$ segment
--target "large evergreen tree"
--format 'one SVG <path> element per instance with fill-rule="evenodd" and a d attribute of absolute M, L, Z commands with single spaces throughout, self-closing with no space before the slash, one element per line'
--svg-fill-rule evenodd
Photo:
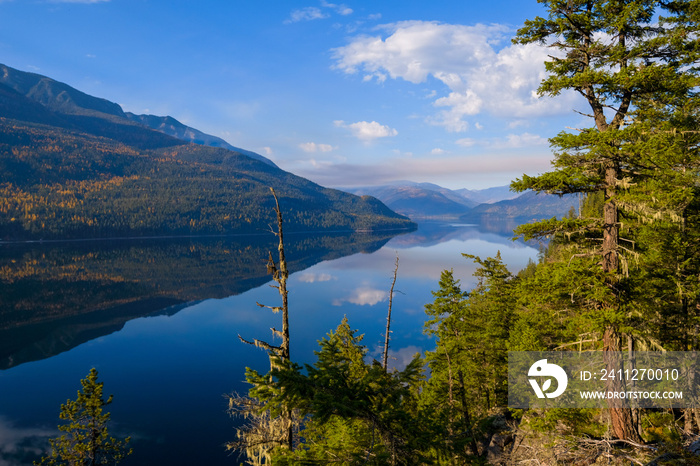
<path fill-rule="evenodd" d="M 602 217 L 554 220 L 523 226 L 518 231 L 529 238 L 558 232 L 583 233 L 582 238 L 599 237 L 599 245 L 580 251 L 580 256 L 598 255 L 603 276 L 598 286 L 609 291 L 600 293 L 601 299 L 591 305 L 597 313 L 609 365 L 616 368 L 622 363 L 612 356 L 622 349 L 622 332 L 629 331 L 628 265 L 624 242 L 635 234 L 623 228 L 623 220 L 634 221 L 664 217 L 674 220 L 690 199 L 682 191 L 697 175 L 696 145 L 693 131 L 697 129 L 697 110 L 690 102 L 696 102 L 699 9 L 697 1 L 619 0 L 537 0 L 547 8 L 548 17 L 527 21 L 514 40 L 519 43 L 543 43 L 554 49 L 551 60 L 545 63 L 549 75 L 541 84 L 539 94 L 555 96 L 571 89 L 585 98 L 590 112 L 580 112 L 591 119 L 591 126 L 573 133 L 564 131 L 550 140 L 556 151 L 553 171 L 534 177 L 524 176 L 511 185 L 516 190 L 531 189 L 561 194 L 601 192 L 604 198 Z M 617 438 L 639 440 L 634 418 L 624 406 L 611 406 L 613 433 Z"/>

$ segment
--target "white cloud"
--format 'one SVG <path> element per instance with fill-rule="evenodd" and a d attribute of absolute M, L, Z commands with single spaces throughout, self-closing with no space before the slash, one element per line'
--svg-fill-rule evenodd
<path fill-rule="evenodd" d="M 262 148 L 262 152 L 264 152 L 266 156 L 270 156 L 273 155 L 273 151 L 271 147 L 267 146 L 266 146 Z"/>
<path fill-rule="evenodd" d="M 517 149 L 534 148 L 540 146 L 548 145 L 548 140 L 538 135 L 525 132 L 521 134 L 510 134 L 503 138 L 495 138 L 478 140 L 471 138 L 462 138 L 456 141 L 455 144 L 465 147 L 481 146 L 492 150 L 509 149 Z"/>
<path fill-rule="evenodd" d="M 319 144 L 312 142 L 308 142 L 306 143 L 302 143 L 298 145 L 303 151 L 308 153 L 323 152 L 331 152 L 334 148 L 333 146 L 326 144 Z"/>
<path fill-rule="evenodd" d="M 328 18 L 332 15 L 318 7 L 306 7 L 298 9 L 292 11 L 289 18 L 284 21 L 285 24 L 289 24 L 304 21 L 309 21 Z M 344 4 L 336 4 L 327 2 L 323 0 L 321 0 L 321 8 L 334 10 L 334 12 L 342 16 L 346 16 L 352 14 L 353 10 Z"/>
<path fill-rule="evenodd" d="M 508 135 L 505 140 L 496 141 L 492 143 L 490 147 L 497 149 L 512 148 L 516 148 L 516 149 L 529 147 L 544 146 L 549 144 L 548 140 L 538 135 L 527 133 L 517 134 L 512 134 Z"/>
<path fill-rule="evenodd" d="M 322 12 L 320 8 L 314 7 L 306 7 L 301 9 L 293 10 L 289 17 L 284 23 L 293 23 L 303 21 L 308 21 L 326 18 L 330 16 L 326 13 Z"/>
<path fill-rule="evenodd" d="M 339 14 L 343 16 L 345 16 L 349 15 L 353 13 L 352 9 L 343 4 L 335 4 L 329 3 L 325 1 L 321 1 L 321 5 L 324 7 L 333 9 Z"/>
<path fill-rule="evenodd" d="M 444 149 L 439 148 L 435 148 L 430 151 L 431 155 L 443 155 L 447 153 Z"/>
<path fill-rule="evenodd" d="M 462 138 L 454 142 L 457 144 L 463 147 L 471 147 L 475 145 L 476 145 L 477 141 L 475 139 L 471 138 Z"/>
<path fill-rule="evenodd" d="M 382 26 L 383 35 L 357 36 L 347 45 L 333 50 L 334 67 L 350 74 L 361 72 L 366 79 L 374 78 L 381 82 L 387 78 L 402 79 L 416 84 L 428 82 L 428 77 L 437 78 L 450 92 L 434 100 L 434 106 L 443 109 L 430 119 L 432 123 L 441 125 L 450 131 L 466 131 L 467 123 L 463 118 L 485 113 L 504 118 L 528 118 L 565 112 L 569 112 L 573 105 L 573 94 L 554 100 L 538 98 L 536 91 L 540 82 L 546 75 L 544 63 L 551 51 L 537 44 L 511 45 L 506 40 L 513 31 L 502 25 L 480 25 L 470 26 L 421 21 L 406 21 Z"/>
<path fill-rule="evenodd" d="M 343 120 L 338 120 L 333 122 L 337 127 L 341 127 L 350 129 L 354 136 L 365 141 L 371 141 L 379 138 L 392 137 L 398 134 L 397 130 L 385 125 L 382 125 L 375 121 L 369 122 L 363 121 L 347 124 Z"/>

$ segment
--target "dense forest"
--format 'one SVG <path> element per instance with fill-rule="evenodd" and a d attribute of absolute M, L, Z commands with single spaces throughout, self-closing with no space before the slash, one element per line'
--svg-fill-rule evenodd
<path fill-rule="evenodd" d="M 698 68 L 700 4 L 696 1 L 604 0 L 541 0 L 547 15 L 525 22 L 513 42 L 546 44 L 553 49 L 539 94 L 555 96 L 567 90 L 579 93 L 588 105 L 589 128 L 564 131 L 551 139 L 555 154 L 552 171 L 534 177 L 525 175 L 512 183 L 513 190 L 583 195 L 583 208 L 565 217 L 518 226 L 516 235 L 544 241 L 540 259 L 514 275 L 497 257 L 464 256 L 478 264 L 478 286 L 464 291 L 449 269 L 443 272 L 432 302 L 426 305 L 425 332 L 435 338 L 435 347 L 399 371 L 367 358 L 368 349 L 347 318 L 321 341 L 316 362 L 301 366 L 278 348 L 268 347 L 272 368 L 267 374 L 248 369 L 249 397 L 231 396 L 231 412 L 247 420 L 230 444 L 248 464 L 549 464 L 583 464 L 656 465 L 699 464 L 700 412 L 697 407 L 641 409 L 615 403 L 596 409 L 508 409 L 508 357 L 512 351 L 592 351 L 602 354 L 609 369 L 621 367 L 621 351 L 697 351 L 700 304 L 700 225 Z M 625 390 L 624 378 L 611 382 L 610 389 Z M 271 267 L 283 290 L 280 268 Z M 698 372 L 690 371 L 688 383 L 692 387 Z"/>
<path fill-rule="evenodd" d="M 50 128 L 0 119 L 0 237 L 13 240 L 83 238 L 158 235 L 194 235 L 262 232 L 272 220 L 268 186 L 281 186 L 290 229 L 296 231 L 345 229 L 354 230 L 410 227 L 411 223 L 371 197 L 361 198 L 319 186 L 264 163 L 230 151 L 190 144 L 152 150 L 142 150 L 110 140 L 78 134 L 70 134 Z"/>

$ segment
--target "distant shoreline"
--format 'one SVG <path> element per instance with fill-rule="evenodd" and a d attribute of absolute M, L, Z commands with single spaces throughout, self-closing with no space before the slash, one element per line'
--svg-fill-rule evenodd
<path fill-rule="evenodd" d="M 0 246 L 6 245 L 27 244 L 46 244 L 71 243 L 113 241 L 157 240 L 179 239 L 231 238 L 236 237 L 263 236 L 272 233 L 268 230 L 261 230 L 260 232 L 254 233 L 203 234 L 195 235 L 160 235 L 138 236 L 123 236 L 92 238 L 41 239 L 25 240 L 0 240 Z M 284 234 L 291 236 L 295 235 L 342 234 L 355 233 L 368 234 L 397 231 L 396 232 L 412 231 L 417 228 L 412 228 L 363 229 L 353 230 L 316 230 L 294 231 L 285 231 Z"/>

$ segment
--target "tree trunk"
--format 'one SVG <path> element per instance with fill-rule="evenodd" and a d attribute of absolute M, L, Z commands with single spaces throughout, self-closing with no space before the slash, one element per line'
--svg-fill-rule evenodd
<path fill-rule="evenodd" d="M 393 299 L 394 288 L 396 281 L 399 262 L 398 254 L 395 261 L 395 267 L 391 286 L 389 296 L 389 301 L 384 345 L 382 366 L 385 371 L 389 370 L 388 369 L 388 356 L 390 336 L 390 330 L 391 318 Z"/>
<path fill-rule="evenodd" d="M 604 272 L 615 274 L 618 270 L 618 257 L 617 253 L 618 249 L 619 228 L 618 219 L 618 209 L 615 200 L 615 188 L 617 181 L 618 170 L 611 161 L 605 169 L 605 181 L 606 185 L 605 196 L 605 200 L 603 208 L 603 218 L 604 222 L 602 251 L 603 259 L 602 268 Z"/>
<path fill-rule="evenodd" d="M 471 419 L 469 413 L 466 396 L 466 391 L 464 383 L 463 373 L 462 373 L 461 368 L 458 373 L 459 384 L 463 418 L 465 430 L 467 434 L 470 438 L 470 447 L 472 451 L 475 456 L 479 456 L 479 451 L 475 436 L 472 427 Z"/>
<path fill-rule="evenodd" d="M 621 338 L 619 334 L 613 326 L 606 326 L 603 337 L 604 343 L 604 359 L 608 373 L 614 374 L 616 376 L 607 378 L 605 391 L 622 392 L 626 391 L 626 385 L 624 379 L 618 375 L 624 372 L 623 362 L 621 350 Z M 632 411 L 625 399 L 614 398 L 606 400 L 610 411 L 612 433 L 616 438 L 626 440 L 642 443 Z"/>
<path fill-rule="evenodd" d="M 277 196 L 273 188 L 270 188 L 275 201 L 275 211 L 277 216 L 278 226 L 278 230 L 277 235 L 279 239 L 278 247 L 279 257 L 279 271 L 277 279 L 279 292 L 282 298 L 282 313 L 283 321 L 281 351 L 280 357 L 284 360 L 290 361 L 290 345 L 289 322 L 288 293 L 286 285 L 287 279 L 289 274 L 284 250 L 283 227 L 283 219 Z"/>
<path fill-rule="evenodd" d="M 618 208 L 615 201 L 616 193 L 616 187 L 619 170 L 614 162 L 609 162 L 605 168 L 605 201 L 603 209 L 603 218 L 604 222 L 602 252 L 602 270 L 608 274 L 607 283 L 617 301 L 619 293 L 617 285 L 619 264 L 618 255 L 619 228 L 618 217 Z M 637 418 L 629 407 L 626 400 L 614 399 L 607 402 L 610 411 L 612 430 L 616 438 L 638 442 L 642 442 L 638 432 L 639 423 Z M 604 346 L 603 350 L 606 367 L 609 373 L 618 374 L 624 370 L 623 366 L 621 338 L 615 326 L 609 325 L 605 328 L 603 338 Z M 625 382 L 620 376 L 613 379 L 608 379 L 606 383 L 606 391 L 625 392 Z M 617 302 L 612 304 L 617 307 Z"/>

